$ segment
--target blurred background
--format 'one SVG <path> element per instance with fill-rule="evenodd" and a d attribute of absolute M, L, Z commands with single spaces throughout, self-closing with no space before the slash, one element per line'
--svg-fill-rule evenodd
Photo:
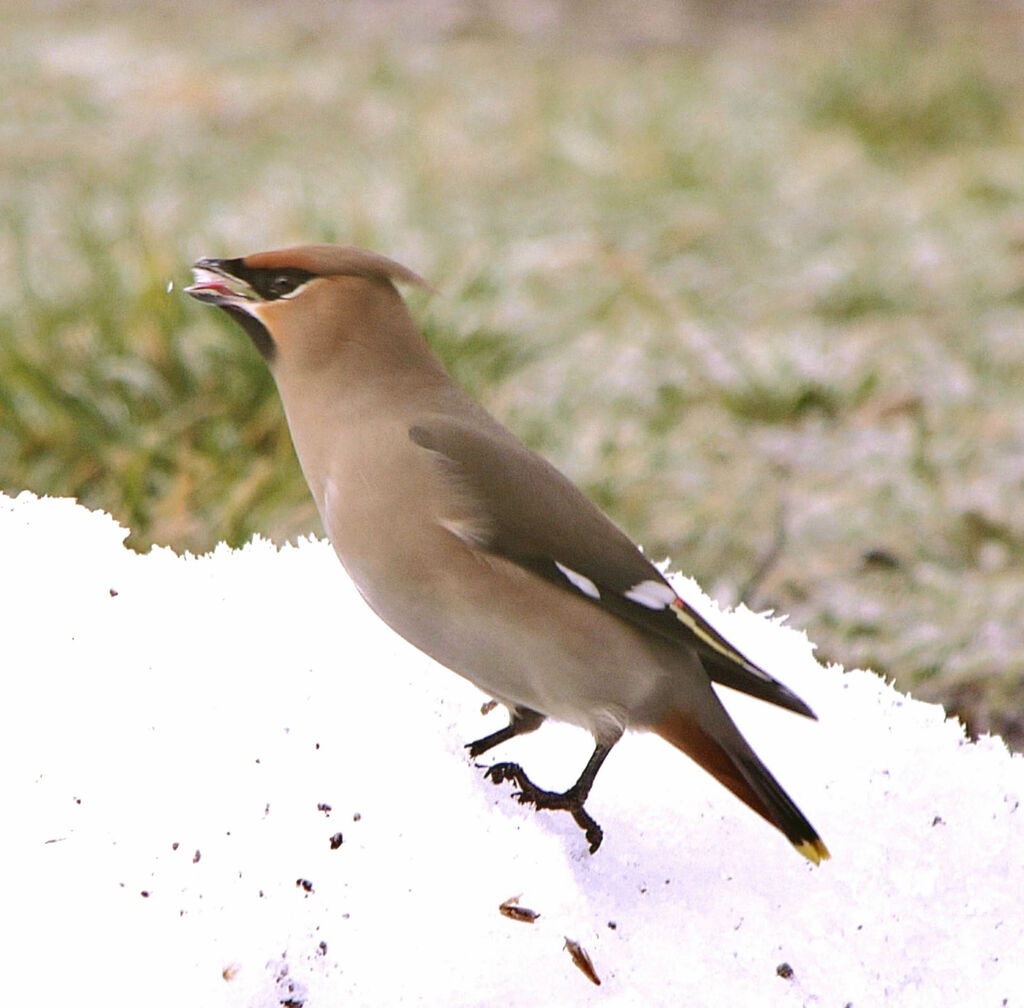
<path fill-rule="evenodd" d="M 504 421 L 581 484 L 650 554 L 693 576 L 723 604 L 775 610 L 808 633 L 823 660 L 868 667 L 1024 749 L 1024 5 L 1007 2 L 816 3 L 523 0 L 500 2 L 101 2 L 0 3 L 4 48 L 0 84 L 0 490 L 76 497 L 131 528 L 130 547 L 202 551 L 263 533 L 279 541 L 319 529 L 267 370 L 239 328 L 180 293 L 198 255 L 231 256 L 302 241 L 336 241 L 374 248 L 426 275 L 438 293 L 409 295 L 430 341 L 461 381 Z"/>

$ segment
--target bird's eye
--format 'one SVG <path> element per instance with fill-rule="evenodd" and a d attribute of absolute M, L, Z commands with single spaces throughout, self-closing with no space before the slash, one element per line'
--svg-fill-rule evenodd
<path fill-rule="evenodd" d="M 278 298 L 283 297 L 291 293 L 300 285 L 300 281 L 294 277 L 284 274 L 280 274 L 272 279 L 269 285 L 269 293 L 274 298 Z"/>
<path fill-rule="evenodd" d="M 271 301 L 291 296 L 313 278 L 315 274 L 298 268 L 279 267 L 275 269 L 249 269 L 240 274 L 250 285 L 259 298 L 266 301 Z"/>

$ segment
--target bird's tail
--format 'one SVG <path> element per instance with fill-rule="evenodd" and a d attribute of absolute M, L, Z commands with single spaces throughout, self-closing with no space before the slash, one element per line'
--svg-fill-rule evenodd
<path fill-rule="evenodd" d="M 816 864 L 830 857 L 829 851 L 813 827 L 734 727 L 729 733 L 730 750 L 717 740 L 691 715 L 678 709 L 670 712 L 654 729 L 656 733 L 693 759 L 752 809 L 781 831 L 804 857 Z"/>

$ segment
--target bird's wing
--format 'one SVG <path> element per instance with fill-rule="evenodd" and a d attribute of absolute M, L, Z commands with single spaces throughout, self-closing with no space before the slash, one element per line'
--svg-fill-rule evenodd
<path fill-rule="evenodd" d="M 809 717 L 816 716 L 802 700 L 740 652 L 681 598 L 631 541 L 572 482 L 497 424 L 481 426 L 435 416 L 421 419 L 409 431 L 410 440 L 432 454 L 439 471 L 452 488 L 452 499 L 461 505 L 445 526 L 472 546 L 507 559 L 560 587 L 578 594 L 647 633 L 696 651 L 711 680 Z"/>

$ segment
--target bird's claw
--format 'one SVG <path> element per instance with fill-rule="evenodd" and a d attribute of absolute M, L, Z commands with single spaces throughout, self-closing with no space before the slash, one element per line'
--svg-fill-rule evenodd
<path fill-rule="evenodd" d="M 536 809 L 561 810 L 569 812 L 577 824 L 584 832 L 591 854 L 595 853 L 603 839 L 603 830 L 585 810 L 583 800 L 575 786 L 562 793 L 547 791 L 538 787 L 531 782 L 519 764 L 508 762 L 494 764 L 486 770 L 485 776 L 497 785 L 512 780 L 520 789 L 511 795 L 521 804 L 533 804 Z"/>
<path fill-rule="evenodd" d="M 509 762 L 502 762 L 491 765 L 485 772 L 485 776 L 497 785 L 510 780 L 514 781 L 523 787 L 521 781 L 525 779 L 529 783 L 522 768 L 517 764 Z"/>

